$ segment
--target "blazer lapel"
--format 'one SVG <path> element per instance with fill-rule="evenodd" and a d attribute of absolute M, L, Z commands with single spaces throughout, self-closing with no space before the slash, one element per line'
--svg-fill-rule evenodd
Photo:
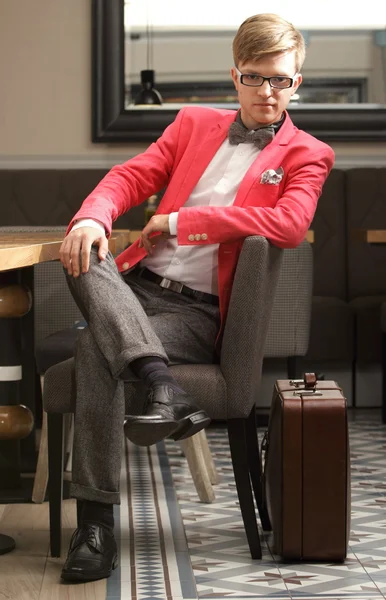
<path fill-rule="evenodd" d="M 283 155 L 283 146 L 287 146 L 290 141 L 296 132 L 296 129 L 286 110 L 286 118 L 278 133 L 274 137 L 273 141 L 260 152 L 256 159 L 248 170 L 241 183 L 234 202 L 234 206 L 241 206 L 244 202 L 249 191 L 252 185 L 255 181 L 267 168 L 272 168 L 276 161 L 278 154 Z"/>
<path fill-rule="evenodd" d="M 195 152 L 192 156 L 191 165 L 180 185 L 179 191 L 176 195 L 176 202 L 174 203 L 173 210 L 177 209 L 183 206 L 201 177 L 210 162 L 227 136 L 230 124 L 236 119 L 236 110 L 235 113 L 226 115 L 209 130 L 205 136 L 201 144 L 197 145 Z"/>

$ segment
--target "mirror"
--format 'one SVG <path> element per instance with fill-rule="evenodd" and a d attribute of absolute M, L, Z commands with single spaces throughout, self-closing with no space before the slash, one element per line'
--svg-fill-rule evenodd
<path fill-rule="evenodd" d="M 148 15 L 139 12 L 135 21 L 132 9 L 138 0 L 125 4 L 125 0 L 93 0 L 93 142 L 154 141 L 174 118 L 180 107 L 190 102 L 237 109 L 238 105 L 229 73 L 232 64 L 231 45 L 236 29 L 225 22 L 213 29 L 202 23 L 195 27 L 168 25 L 164 19 L 171 17 L 164 10 L 160 12 L 165 22 L 157 26 L 150 24 Z M 374 25 L 368 24 L 370 28 L 343 32 L 339 30 L 304 30 L 308 47 L 307 58 L 302 72 L 305 81 L 299 89 L 299 95 L 290 107 L 291 118 L 297 126 L 325 141 L 363 141 L 386 140 L 385 47 L 374 43 Z M 133 99 L 140 89 L 140 70 L 154 67 L 156 76 L 155 86 L 164 99 L 162 105 L 134 105 Z M 179 19 L 178 2 L 168 0 L 167 5 L 173 7 L 175 20 Z M 238 22 L 253 13 L 253 9 L 239 18 Z M 332 11 L 334 18 L 340 17 L 337 11 Z M 196 0 L 197 8 L 204 0 Z M 286 18 L 285 12 L 275 9 Z M 331 38 L 336 42 L 332 50 Z M 197 15 L 209 13 L 201 10 Z M 137 6 L 146 6 L 145 1 Z M 382 36 L 386 31 L 378 30 Z"/>

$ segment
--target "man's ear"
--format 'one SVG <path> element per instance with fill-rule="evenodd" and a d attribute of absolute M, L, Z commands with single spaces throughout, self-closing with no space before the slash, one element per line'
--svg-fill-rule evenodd
<path fill-rule="evenodd" d="M 238 91 L 238 76 L 236 71 L 234 67 L 233 66 L 230 70 L 230 73 L 236 90 Z"/>
<path fill-rule="evenodd" d="M 296 80 L 296 81 L 292 89 L 292 93 L 291 95 L 295 94 L 297 90 L 301 84 L 303 79 L 301 74 L 298 74 Z"/>

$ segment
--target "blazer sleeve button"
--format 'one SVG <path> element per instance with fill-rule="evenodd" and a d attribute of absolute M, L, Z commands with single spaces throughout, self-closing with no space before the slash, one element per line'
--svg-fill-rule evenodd
<path fill-rule="evenodd" d="M 124 264 L 123 262 L 122 268 L 123 270 L 127 270 L 130 266 L 131 265 L 127 262 L 125 262 Z"/>
<path fill-rule="evenodd" d="M 188 240 L 190 241 L 194 241 L 195 237 L 193 234 L 191 234 L 188 236 Z"/>
<path fill-rule="evenodd" d="M 200 241 L 201 240 L 201 236 L 200 234 L 196 234 L 194 237 L 194 238 L 196 241 Z"/>
<path fill-rule="evenodd" d="M 201 234 L 201 238 L 202 240 L 206 240 L 208 239 L 208 235 L 206 233 L 202 233 L 204 234 Z"/>

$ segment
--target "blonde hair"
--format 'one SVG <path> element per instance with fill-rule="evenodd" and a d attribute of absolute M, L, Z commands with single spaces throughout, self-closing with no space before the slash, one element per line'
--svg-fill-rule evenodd
<path fill-rule="evenodd" d="M 300 31 L 295 28 L 292 24 L 279 16 L 275 14 L 267 13 L 262 13 L 250 17 L 241 24 L 237 32 L 232 44 L 234 62 L 236 67 L 240 63 L 248 61 L 257 61 L 266 55 L 288 51 L 295 51 L 296 68 L 299 73 L 305 58 L 305 41 Z"/>

